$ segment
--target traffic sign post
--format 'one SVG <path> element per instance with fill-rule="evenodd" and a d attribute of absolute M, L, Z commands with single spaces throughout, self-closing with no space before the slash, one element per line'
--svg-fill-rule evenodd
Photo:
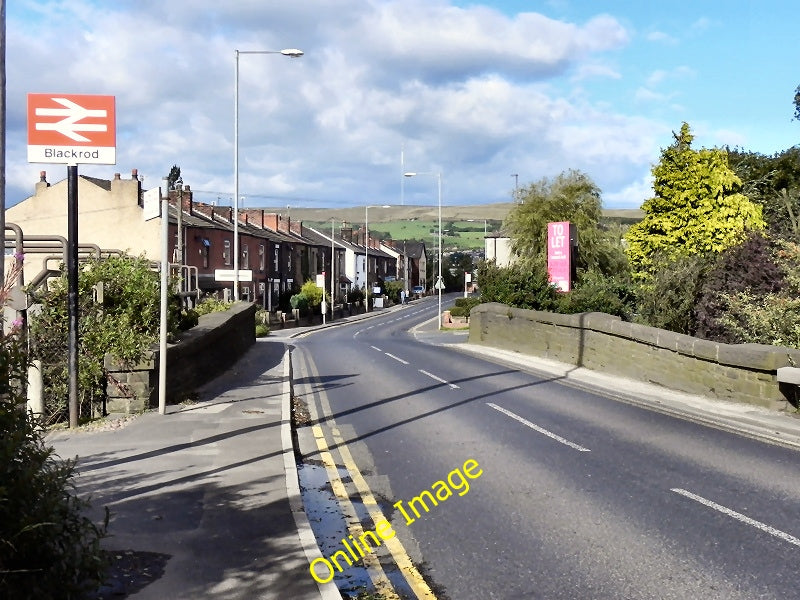
<path fill-rule="evenodd" d="M 51 94 L 28 94 L 27 111 L 28 123 L 28 162 L 67 164 L 67 218 L 68 342 L 69 400 L 69 423 L 71 428 L 77 427 L 78 423 L 78 193 L 78 164 L 115 164 L 116 145 L 115 100 L 113 96 L 102 96 Z"/>

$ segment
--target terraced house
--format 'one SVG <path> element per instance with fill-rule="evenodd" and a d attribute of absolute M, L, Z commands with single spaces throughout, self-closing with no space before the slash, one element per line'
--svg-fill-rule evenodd
<path fill-rule="evenodd" d="M 240 299 L 257 303 L 274 312 L 307 280 L 325 272 L 326 290 L 330 290 L 331 276 L 335 278 L 336 303 L 341 301 L 353 286 L 363 287 L 369 271 L 371 280 L 397 275 L 398 256 L 381 251 L 379 241 L 353 233 L 351 226 L 334 227 L 333 237 L 310 229 L 284 215 L 249 207 L 238 211 L 239 269 L 247 274 L 240 277 Z M 128 180 L 117 174 L 110 180 L 78 176 L 79 240 L 82 256 L 125 252 L 159 261 L 161 256 L 161 218 L 157 194 L 144 193 L 137 171 L 133 170 Z M 176 273 L 180 272 L 187 295 L 216 294 L 222 297 L 232 297 L 233 282 L 220 275 L 233 269 L 233 208 L 194 201 L 191 187 L 187 185 L 169 191 L 169 226 L 168 255 Z M 66 244 L 67 228 L 67 180 L 50 184 L 43 170 L 33 195 L 6 211 L 6 223 L 22 241 L 26 255 L 25 281 L 41 280 L 54 273 Z"/>

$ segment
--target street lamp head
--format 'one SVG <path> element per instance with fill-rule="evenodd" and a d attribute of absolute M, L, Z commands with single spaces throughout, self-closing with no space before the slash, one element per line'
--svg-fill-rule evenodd
<path fill-rule="evenodd" d="M 413 177 L 417 175 L 417 173 L 415 172 L 407 172 L 403 174 L 405 175 L 403 176 L 408 177 Z"/>
<path fill-rule="evenodd" d="M 280 51 L 281 54 L 292 58 L 297 58 L 303 56 L 305 53 L 301 50 L 293 48 L 285 49 Z"/>

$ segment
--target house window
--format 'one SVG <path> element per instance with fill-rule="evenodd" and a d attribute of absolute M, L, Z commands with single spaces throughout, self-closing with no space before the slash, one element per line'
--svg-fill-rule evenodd
<path fill-rule="evenodd" d="M 273 270 L 276 274 L 279 270 L 279 247 L 276 245 L 274 248 L 274 265 Z"/>
<path fill-rule="evenodd" d="M 249 250 L 247 244 L 242 245 L 241 255 L 242 269 L 249 269 Z"/>
<path fill-rule="evenodd" d="M 224 240 L 223 251 L 223 261 L 225 265 L 231 265 L 231 244 L 230 240 Z"/>
<path fill-rule="evenodd" d="M 260 243 L 258 252 L 259 260 L 259 269 L 262 273 L 265 269 L 265 248 L 263 244 L 261 244 Z"/>

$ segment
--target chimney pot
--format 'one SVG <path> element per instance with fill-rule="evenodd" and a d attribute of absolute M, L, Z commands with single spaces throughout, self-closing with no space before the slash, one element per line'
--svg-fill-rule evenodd
<path fill-rule="evenodd" d="M 134 168 L 131 172 L 131 179 L 139 180 L 138 179 L 138 169 Z"/>
<path fill-rule="evenodd" d="M 120 180 L 121 178 L 121 177 L 120 173 L 115 173 L 114 175 L 114 179 L 116 180 Z"/>

